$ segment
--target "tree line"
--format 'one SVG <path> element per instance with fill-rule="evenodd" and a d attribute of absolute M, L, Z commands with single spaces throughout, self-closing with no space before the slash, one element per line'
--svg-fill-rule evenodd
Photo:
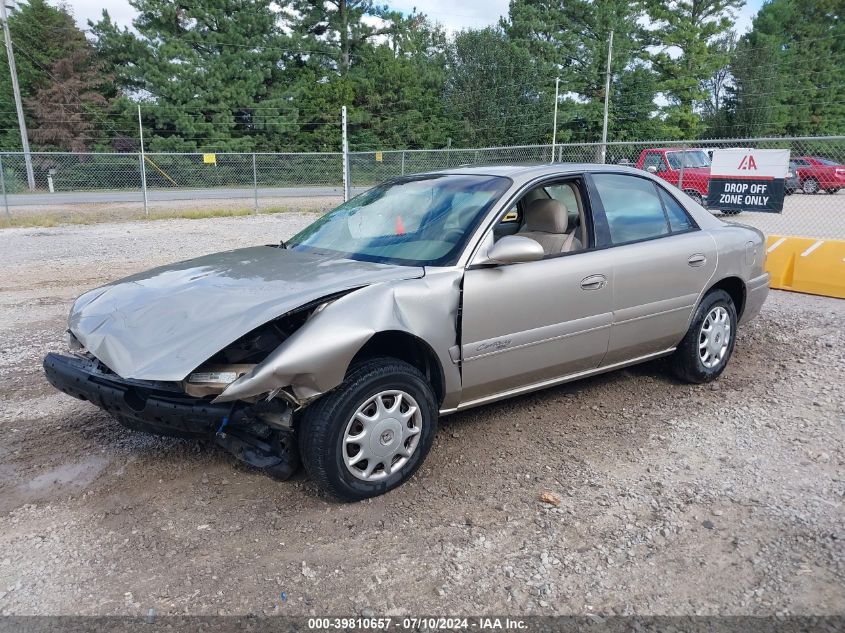
<path fill-rule="evenodd" d="M 33 149 L 73 151 L 138 151 L 138 103 L 148 151 L 337 151 L 340 146 L 340 108 L 348 106 L 350 147 L 354 150 L 485 146 L 548 143 L 551 139 L 556 77 L 560 80 L 557 138 L 562 142 L 594 142 L 601 138 L 609 39 L 614 32 L 610 72 L 609 140 L 629 140 L 845 134 L 845 4 L 842 0 L 767 0 L 747 33 L 738 37 L 733 26 L 743 0 L 511 0 L 508 13 L 496 26 L 451 34 L 424 12 L 401 13 L 371 0 L 129 0 L 137 14 L 130 29 L 116 24 L 107 11 L 84 31 L 78 28 L 68 6 L 41 0 L 27 0 L 12 9 L 8 19 Z M 0 150 L 20 149 L 14 103 L 4 50 L 0 76 Z"/>

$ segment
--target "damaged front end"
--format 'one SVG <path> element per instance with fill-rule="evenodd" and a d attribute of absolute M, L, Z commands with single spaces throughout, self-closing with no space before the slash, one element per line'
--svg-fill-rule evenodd
<path fill-rule="evenodd" d="M 47 354 L 43 364 L 47 379 L 57 389 L 76 398 L 90 402 L 115 416 L 122 424 L 130 429 L 174 437 L 210 439 L 249 465 L 263 469 L 276 478 L 286 479 L 299 467 L 299 461 L 293 430 L 293 412 L 301 405 L 290 393 L 282 389 L 226 403 L 213 402 L 229 385 L 250 372 L 308 320 L 318 306 L 310 305 L 260 326 L 224 348 L 180 381 L 141 380 L 121 377 L 85 349 L 72 333 L 68 333 L 68 346 L 73 355 Z"/>

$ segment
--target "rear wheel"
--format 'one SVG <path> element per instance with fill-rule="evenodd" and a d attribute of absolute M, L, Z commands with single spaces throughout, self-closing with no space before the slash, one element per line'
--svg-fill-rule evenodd
<path fill-rule="evenodd" d="M 827 193 L 832 195 L 837 193 L 840 190 L 837 188 L 829 188 L 825 190 L 827 191 Z"/>
<path fill-rule="evenodd" d="M 733 301 L 729 294 L 722 290 L 712 290 L 703 299 L 696 310 L 688 331 L 672 358 L 673 371 L 680 379 L 692 383 L 704 383 L 716 379 L 724 370 L 731 356 L 734 346 L 737 323 L 736 309 Z"/>
<path fill-rule="evenodd" d="M 820 188 L 819 183 L 816 179 L 812 178 L 807 178 L 802 184 L 802 191 L 806 194 L 815 194 L 819 192 Z"/>
<path fill-rule="evenodd" d="M 309 475 L 324 489 L 341 500 L 352 501 L 380 495 L 400 485 L 414 474 L 430 450 L 436 432 L 438 411 L 433 392 L 425 377 L 413 366 L 394 358 L 377 358 L 362 363 L 353 368 L 339 387 L 322 397 L 305 410 L 298 431 L 301 456 Z"/>

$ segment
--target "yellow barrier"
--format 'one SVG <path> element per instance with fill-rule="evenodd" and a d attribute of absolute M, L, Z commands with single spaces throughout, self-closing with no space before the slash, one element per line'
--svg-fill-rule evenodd
<path fill-rule="evenodd" d="M 771 235 L 767 241 L 766 269 L 771 275 L 771 287 L 780 289 L 839 298 L 845 298 L 845 241 L 841 240 L 818 239 Z"/>

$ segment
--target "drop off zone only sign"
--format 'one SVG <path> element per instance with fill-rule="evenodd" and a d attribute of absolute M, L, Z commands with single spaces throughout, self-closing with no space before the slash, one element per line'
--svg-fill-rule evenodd
<path fill-rule="evenodd" d="M 783 210 L 784 192 L 784 184 L 789 162 L 789 150 L 729 149 L 716 149 L 713 154 L 708 188 L 707 207 L 721 210 L 754 211 L 779 213 Z"/>

